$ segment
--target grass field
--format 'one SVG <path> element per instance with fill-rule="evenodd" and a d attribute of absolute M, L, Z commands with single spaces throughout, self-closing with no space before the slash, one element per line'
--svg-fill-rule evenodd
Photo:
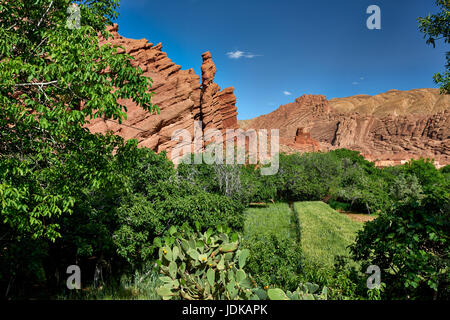
<path fill-rule="evenodd" d="M 299 219 L 302 249 L 305 261 L 317 265 L 325 267 L 329 267 L 333 266 L 335 257 L 339 255 L 350 255 L 347 246 L 354 242 L 358 230 L 362 229 L 363 223 L 352 220 L 345 215 L 337 212 L 323 202 L 298 202 L 293 204 Z"/>
<path fill-rule="evenodd" d="M 258 234 L 273 234 L 278 235 L 281 237 L 297 237 L 297 228 L 292 211 L 287 203 L 275 203 L 263 208 L 247 208 L 244 229 L 244 236 L 247 237 Z"/>
<path fill-rule="evenodd" d="M 339 213 L 326 204 L 318 201 L 319 202 L 298 202 L 294 204 L 294 213 L 287 203 L 281 203 L 271 204 L 267 207 L 261 208 L 249 208 L 246 212 L 246 219 L 244 229 L 244 237 L 250 237 L 256 234 L 274 234 L 281 238 L 294 238 L 298 237 L 298 227 L 300 230 L 300 241 L 305 261 L 313 264 L 325 267 L 331 267 L 334 263 L 335 257 L 341 255 L 350 255 L 347 247 L 354 242 L 357 233 L 365 224 L 361 221 L 357 221 L 350 219 L 347 215 Z M 295 214 L 298 214 L 298 226 L 296 223 Z"/>

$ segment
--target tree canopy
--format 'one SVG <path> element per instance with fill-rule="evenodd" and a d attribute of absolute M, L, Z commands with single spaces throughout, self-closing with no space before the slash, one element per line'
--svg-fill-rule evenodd
<path fill-rule="evenodd" d="M 446 44 L 450 42 L 450 0 L 436 0 L 436 5 L 442 10 L 438 13 L 433 15 L 430 14 L 423 18 L 419 18 L 419 30 L 424 33 L 427 39 L 426 44 L 432 44 L 434 48 L 436 45 L 436 41 L 443 39 Z M 447 62 L 446 67 L 446 71 L 442 74 L 439 73 L 433 76 L 435 83 L 441 86 L 441 93 L 450 94 L 450 52 L 447 52 L 446 57 Z"/>
<path fill-rule="evenodd" d="M 78 1 L 76 6 L 69 0 L 16 0 L 12 1 L 0 1 L 0 208 L 2 222 L 19 232 L 31 233 L 34 238 L 44 237 L 54 240 L 58 235 L 58 225 L 53 218 L 70 213 L 74 203 L 74 195 L 78 190 L 74 183 L 80 188 L 85 185 L 110 186 L 114 178 L 105 162 L 121 144 L 117 137 L 93 135 L 83 126 L 91 119 L 101 117 L 112 119 L 119 122 L 126 118 L 126 109 L 119 99 L 131 99 L 144 109 L 153 112 L 158 108 L 151 103 L 151 79 L 144 76 L 141 69 L 132 65 L 132 57 L 124 53 L 118 54 L 118 48 L 109 44 L 99 45 L 99 34 L 108 39 L 109 35 L 106 28 L 117 16 L 118 0 Z M 80 22 L 79 26 L 68 23 L 71 13 L 79 11 Z"/>

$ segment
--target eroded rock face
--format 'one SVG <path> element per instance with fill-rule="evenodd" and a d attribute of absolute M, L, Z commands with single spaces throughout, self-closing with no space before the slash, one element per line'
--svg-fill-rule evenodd
<path fill-rule="evenodd" d="M 415 89 L 407 91 L 391 90 L 374 96 L 366 95 L 359 95 L 343 98 L 336 98 L 329 101 L 331 107 L 343 113 L 354 112 L 380 117 L 392 115 L 402 115 L 415 114 L 428 115 L 438 113 L 447 110 L 450 104 L 450 95 L 439 95 L 439 89 L 432 89 L 426 88 L 424 89 Z"/>
<path fill-rule="evenodd" d="M 372 107 L 378 112 L 358 112 L 346 110 L 342 111 L 338 110 L 323 96 L 306 95 L 299 98 L 294 102 L 283 106 L 271 113 L 251 120 L 239 121 L 242 129 L 265 129 L 278 128 L 280 132 L 280 142 L 286 146 L 288 151 L 317 151 L 317 142 L 320 146 L 320 150 L 325 151 L 340 148 L 346 148 L 359 151 L 371 161 L 399 162 L 413 158 L 427 157 L 435 159 L 440 165 L 450 164 L 450 104 L 445 103 L 435 110 L 436 103 L 433 107 L 424 107 L 428 114 L 421 109 L 420 112 L 413 112 L 411 108 L 405 105 L 400 98 L 402 92 L 395 91 L 397 102 L 402 104 L 402 108 L 411 110 L 408 114 L 397 115 L 401 112 L 389 114 L 379 113 L 381 107 L 375 103 Z M 444 101 L 448 97 L 443 97 L 436 91 L 436 97 L 431 98 L 426 96 L 429 101 Z M 410 99 L 411 93 L 405 92 L 406 100 Z M 434 89 L 420 89 L 427 93 Z M 416 105 L 427 104 L 416 100 Z M 399 110 L 394 105 L 392 110 Z M 350 97 L 344 101 L 352 101 Z"/>
<path fill-rule="evenodd" d="M 209 52 L 203 53 L 202 80 L 192 69 L 186 70 L 181 70 L 181 66 L 175 64 L 162 49 L 162 44 L 153 45 L 144 39 L 138 40 L 124 38 L 118 34 L 118 27 L 116 23 L 108 29 L 114 36 L 106 40 L 100 37 L 100 45 L 110 41 L 111 44 L 124 46 L 126 52 L 135 58 L 133 65 L 138 66 L 144 71 L 144 75 L 153 79 L 152 91 L 154 95 L 151 102 L 161 109 L 160 115 L 145 111 L 130 100 L 120 102 L 127 106 L 127 120 L 121 125 L 110 120 L 98 119 L 93 120 L 86 126 L 93 132 L 105 133 L 110 130 L 126 139 L 135 139 L 139 140 L 139 146 L 151 148 L 157 152 L 166 151 L 171 159 L 171 149 L 179 143 L 171 139 L 173 134 L 180 129 L 186 129 L 193 140 L 194 134 L 194 121 L 202 121 L 204 130 L 214 128 L 221 130 L 237 127 L 236 97 L 233 92 L 235 88 L 227 88 L 222 91 L 218 85 L 214 83 L 216 68 Z M 191 150 L 195 150 L 190 140 Z"/>
<path fill-rule="evenodd" d="M 121 125 L 112 121 L 100 119 L 93 120 L 87 127 L 93 132 L 105 133 L 110 130 L 126 139 L 136 138 L 140 146 L 151 148 L 157 152 L 166 151 L 171 159 L 172 150 L 180 141 L 172 141 L 172 136 L 177 130 L 186 129 L 192 139 L 186 142 L 193 152 L 194 122 L 199 121 L 202 125 L 201 135 L 211 129 L 216 129 L 224 133 L 226 129 L 234 129 L 240 127 L 244 129 L 280 129 L 280 151 L 324 151 L 339 148 L 347 148 L 360 151 L 369 159 L 381 163 L 397 163 L 412 158 L 427 157 L 436 159 L 441 165 L 450 163 L 450 97 L 439 95 L 438 89 L 419 89 L 408 91 L 392 90 L 374 97 L 363 95 L 346 98 L 327 100 L 325 96 L 317 95 L 305 95 L 269 114 L 250 120 L 237 122 L 236 98 L 233 92 L 234 88 L 221 89 L 214 81 L 216 69 L 209 52 L 204 53 L 201 79 L 192 69 L 184 70 L 169 59 L 160 44 L 154 45 L 145 39 L 137 40 L 124 38 L 118 34 L 118 25 L 113 25 L 109 30 L 114 37 L 107 42 L 123 46 L 126 52 L 136 59 L 131 63 L 143 69 L 144 75 L 153 78 L 152 90 L 154 94 L 152 102 L 160 108 L 161 114 L 151 114 L 130 101 L 120 101 L 127 106 L 127 120 Z M 104 44 L 107 40 L 100 38 L 100 44 Z M 207 144 L 210 137 L 206 136 Z"/>
<path fill-rule="evenodd" d="M 237 128 L 237 109 L 235 106 L 236 102 L 236 98 L 233 92 L 235 88 L 227 88 L 220 92 L 220 87 L 213 81 L 216 73 L 216 68 L 209 51 L 202 55 L 203 61 L 201 69 L 202 71 L 201 107 L 201 114 L 202 124 L 205 135 L 206 143 L 212 138 L 207 132 L 211 129 L 217 129 L 223 132 L 228 128 L 233 129 Z"/>
<path fill-rule="evenodd" d="M 306 132 L 304 128 L 298 128 L 294 140 L 294 144 L 291 146 L 296 149 L 301 149 L 306 151 L 313 152 L 320 151 L 320 143 L 316 140 L 312 139 L 311 136 L 310 132 Z"/>

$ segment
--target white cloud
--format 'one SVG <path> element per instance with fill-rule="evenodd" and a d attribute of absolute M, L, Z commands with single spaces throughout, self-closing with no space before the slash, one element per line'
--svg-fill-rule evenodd
<path fill-rule="evenodd" d="M 292 94 L 292 93 L 288 91 L 283 91 L 283 94 L 287 96 L 293 95 Z"/>
<path fill-rule="evenodd" d="M 360 81 L 356 81 L 352 82 L 352 85 L 357 86 L 355 85 L 359 85 L 366 79 L 364 77 L 360 77 L 359 80 Z"/>
<path fill-rule="evenodd" d="M 229 58 L 232 59 L 248 58 L 250 59 L 255 57 L 262 56 L 260 55 L 254 54 L 249 52 L 245 52 L 238 50 L 234 51 L 233 51 L 226 53 Z"/>

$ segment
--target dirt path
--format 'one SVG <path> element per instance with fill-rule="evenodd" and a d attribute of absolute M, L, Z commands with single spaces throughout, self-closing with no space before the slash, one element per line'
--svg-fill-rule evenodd
<path fill-rule="evenodd" d="M 342 212 L 340 213 L 344 214 L 354 221 L 366 223 L 367 222 L 372 221 L 376 219 L 376 216 L 372 216 L 367 214 L 358 214 L 352 213 Z"/>

